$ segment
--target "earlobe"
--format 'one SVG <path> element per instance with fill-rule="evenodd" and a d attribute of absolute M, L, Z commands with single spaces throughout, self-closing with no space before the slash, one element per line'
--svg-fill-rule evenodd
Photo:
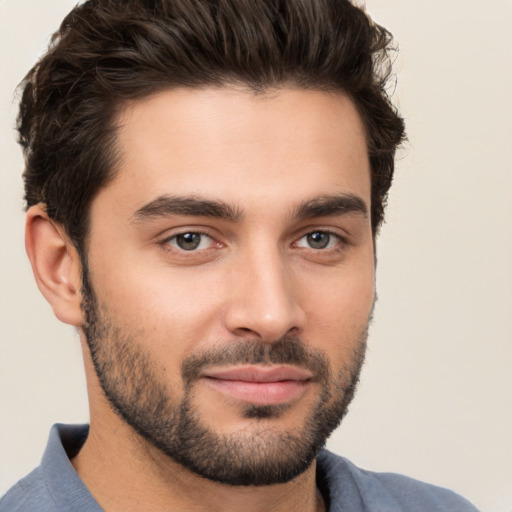
<path fill-rule="evenodd" d="M 65 323 L 79 327 L 83 324 L 81 306 L 81 262 L 75 247 L 71 244 L 62 227 L 54 222 L 48 217 L 44 205 L 37 205 L 31 207 L 27 212 L 26 220 L 25 243 L 26 249 L 38 287 L 51 306 L 57 318 Z"/>

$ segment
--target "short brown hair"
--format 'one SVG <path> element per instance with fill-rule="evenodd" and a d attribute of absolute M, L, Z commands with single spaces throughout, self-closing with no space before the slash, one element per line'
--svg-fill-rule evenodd
<path fill-rule="evenodd" d="M 343 91 L 352 98 L 365 124 L 372 175 L 371 225 L 376 233 L 382 221 L 387 193 L 393 177 L 395 151 L 404 137 L 403 121 L 392 105 L 386 92 L 390 71 L 391 34 L 347 0 L 89 0 L 71 10 L 53 37 L 48 51 L 25 77 L 18 121 L 19 139 L 26 157 L 25 196 L 27 206 L 44 203 L 51 218 L 61 223 L 78 249 L 84 249 L 88 226 L 88 209 L 94 196 L 115 174 L 116 113 L 125 100 L 141 98 L 161 90 L 176 87 L 193 87 L 241 84 L 257 91 L 288 85 L 293 87 Z"/>

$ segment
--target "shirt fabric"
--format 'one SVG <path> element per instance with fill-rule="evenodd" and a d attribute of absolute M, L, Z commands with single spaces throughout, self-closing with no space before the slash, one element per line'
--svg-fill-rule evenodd
<path fill-rule="evenodd" d="M 344 458 L 322 449 L 317 458 L 317 484 L 325 499 L 328 512 L 479 512 L 469 502 L 451 491 L 415 480 L 402 475 L 387 473 L 378 473 L 360 469 Z M 47 446 L 40 465 L 28 475 L 12 487 L 0 501 L 0 512 L 104 512 L 73 468 L 70 459 L 77 454 L 87 437 L 88 425 L 67 425 L 57 424 L 52 427 Z"/>

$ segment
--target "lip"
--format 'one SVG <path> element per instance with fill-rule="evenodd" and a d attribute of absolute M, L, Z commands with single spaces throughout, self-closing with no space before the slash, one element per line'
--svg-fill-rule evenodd
<path fill-rule="evenodd" d="M 203 376 L 204 381 L 212 388 L 229 397 L 258 405 L 273 405 L 285 403 L 298 398 L 304 393 L 312 377 L 311 372 L 298 368 L 282 366 L 263 367 L 250 365 L 223 369 L 217 369 L 205 372 Z"/>

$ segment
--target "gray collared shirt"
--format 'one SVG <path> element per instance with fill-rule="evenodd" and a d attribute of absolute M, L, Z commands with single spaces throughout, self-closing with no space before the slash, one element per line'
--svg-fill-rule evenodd
<path fill-rule="evenodd" d="M 317 483 L 328 505 L 328 512 L 479 512 L 469 502 L 451 491 L 415 480 L 401 475 L 389 473 L 377 473 L 359 469 L 345 459 L 322 449 L 317 459 Z M 47 446 L 40 465 L 27 476 L 10 489 L 0 501 L 0 512 L 104 512 L 86 487 L 72 466 L 70 460 L 80 449 L 88 435 L 88 426 L 65 425 L 57 424 L 52 427 Z"/>

